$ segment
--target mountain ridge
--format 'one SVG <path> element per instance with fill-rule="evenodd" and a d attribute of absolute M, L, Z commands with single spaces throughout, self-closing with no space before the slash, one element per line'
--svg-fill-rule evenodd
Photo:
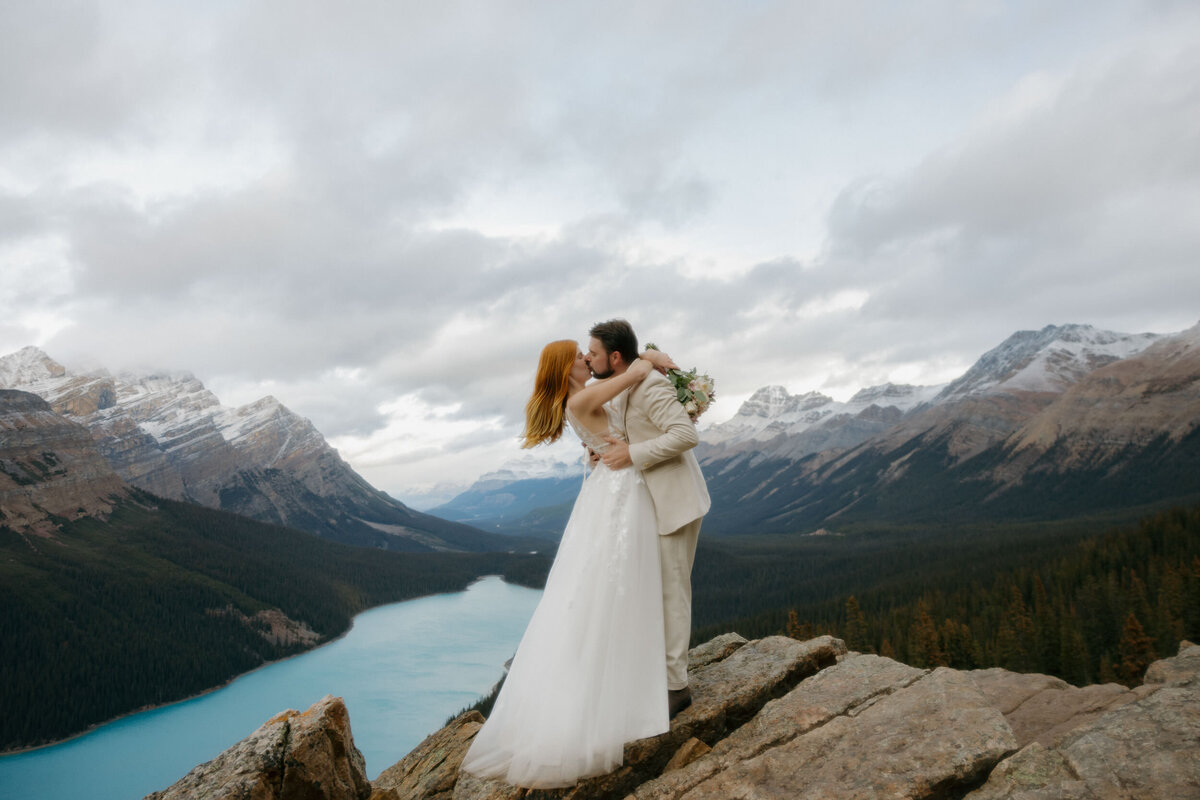
<path fill-rule="evenodd" d="M 705 462 L 716 509 L 705 522 L 709 530 L 729 532 L 752 519 L 755 530 L 811 529 L 830 521 L 963 519 L 985 513 L 989 518 L 1070 515 L 1090 506 L 1097 509 L 1158 503 L 1188 502 L 1200 492 L 1200 486 L 1187 479 L 1200 463 L 1200 400 L 1193 391 L 1200 378 L 1192 353 L 1196 350 L 1194 329 L 1166 336 L 1110 334 L 1084 325 L 1018 333 L 980 359 L 954 391 L 943 390 L 934 402 L 916 408 L 883 432 L 849 448 L 822 452 L 797 459 L 777 458 L 759 462 L 714 458 Z M 1021 452 L 1014 449 L 1015 436 L 1033 420 L 1073 415 L 1062 410 L 1079 395 L 1071 391 L 1094 375 L 1097 385 L 1108 386 L 1114 374 L 1126 374 L 1127 385 L 1150 380 L 1159 372 L 1171 375 L 1171 391 L 1162 393 L 1162 402 L 1175 410 L 1173 437 L 1161 428 L 1167 412 L 1144 418 L 1149 426 L 1133 436 L 1121 417 L 1143 400 L 1132 396 L 1116 407 L 1097 402 L 1096 429 L 1109 437 L 1101 458 L 1076 458 L 1086 448 L 1081 429 L 1064 428 L 1051 447 Z M 1100 341 L 1100 351 L 1056 347 L 1064 330 L 1067 342 Z M 1046 374 L 1044 380 L 1028 381 L 1030 365 Z M 1130 353 L 1118 359 L 1112 350 Z M 1065 351 L 1065 358 L 1047 357 Z"/>
<path fill-rule="evenodd" d="M 129 484 L 162 497 L 185 501 L 307 531 L 337 541 L 396 550 L 498 550 L 513 547 L 512 541 L 411 509 L 370 485 L 340 457 L 313 425 L 270 396 L 236 408 L 227 407 L 190 372 L 111 373 L 102 369 L 74 373 L 34 346 L 0 358 L 0 387 L 27 391 L 44 398 L 55 412 L 86 427 L 113 470 Z"/>
<path fill-rule="evenodd" d="M 1013 333 L 983 354 L 956 380 L 937 386 L 881 385 L 862 389 L 844 403 L 814 391 L 792 396 L 781 384 L 759 388 L 730 419 L 704 430 L 696 450 L 715 503 L 705 521 L 705 532 L 721 535 L 758 532 L 812 531 L 829 522 L 866 521 L 872 513 L 886 514 L 891 521 L 961 518 L 980 513 L 1048 517 L 1075 513 L 1088 501 L 1105 508 L 1187 502 L 1200 491 L 1188 488 L 1186 476 L 1200 458 L 1196 441 L 1200 407 L 1189 391 L 1200 378 L 1200 369 L 1180 354 L 1200 341 L 1200 325 L 1174 334 L 1112 332 L 1081 324 L 1064 324 Z M 522 495 L 525 517 L 502 522 L 509 531 L 532 525 L 545 530 L 561 529 L 570 506 L 562 504 L 561 487 L 549 487 L 539 509 L 535 485 L 515 482 L 474 488 L 479 495 Z M 1124 416 L 1100 413 L 1116 399 L 1102 387 L 1125 386 Z M 1136 398 L 1141 374 L 1161 371 Z M 1085 452 L 1084 440 L 1099 441 L 1111 432 L 1104 445 Z M 1178 367 L 1163 366 L 1164 353 L 1177 353 Z M 1032 476 L 1053 476 L 1044 488 Z"/>

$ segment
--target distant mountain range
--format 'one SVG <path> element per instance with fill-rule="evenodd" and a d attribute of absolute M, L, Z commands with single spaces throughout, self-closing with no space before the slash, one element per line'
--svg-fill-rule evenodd
<path fill-rule="evenodd" d="M 586 473 L 582 458 L 574 463 L 540 460 L 534 456 L 526 454 L 499 470 L 484 474 L 467 489 L 448 502 L 429 510 L 435 515 L 500 533 L 532 536 L 556 539 L 561 535 L 563 512 L 569 513 Z"/>
<path fill-rule="evenodd" d="M 88 512 L 103 507 L 100 498 L 122 494 L 121 483 L 170 499 L 180 500 L 314 533 L 335 541 L 395 550 L 487 551 L 513 548 L 513 540 L 413 510 L 370 485 L 345 462 L 311 423 L 269 396 L 239 408 L 227 408 L 190 373 L 112 374 L 103 370 L 73 374 L 38 348 L 28 347 L 0 359 L 0 389 L 8 389 L 0 406 L 0 417 L 10 417 L 0 454 L 2 507 L 7 524 L 35 524 L 52 512 L 47 505 L 62 506 L 46 498 L 65 491 L 67 483 L 91 485 L 77 508 Z M 62 462 L 58 465 L 36 458 L 42 449 Z M 36 403 L 22 393 L 33 394 L 45 403 Z M 68 460 L 81 468 L 63 469 Z M 61 507 L 57 513 L 77 511 Z"/>
<path fill-rule="evenodd" d="M 708 529 L 722 533 L 803 530 L 874 520 L 917 522 L 1057 518 L 1092 512 L 1196 499 L 1200 490 L 1200 326 L 1170 336 L 1118 334 L 1080 325 L 1065 325 L 1017 333 L 979 359 L 963 376 L 859 442 L 807 454 L 795 449 L 788 436 L 768 442 L 758 453 L 709 450 L 703 459 L 715 505 Z"/>
<path fill-rule="evenodd" d="M 941 386 L 882 385 L 865 389 L 844 403 L 815 392 L 794 396 L 778 385 L 755 391 L 732 418 L 703 432 L 697 450 L 714 502 L 704 530 L 717 535 L 814 530 L 873 520 L 917 522 L 1017 518 L 1053 519 L 1087 512 L 1193 500 L 1200 496 L 1200 327 L 1172 335 L 1115 333 L 1084 325 L 1063 325 L 1016 333 L 984 355 L 960 378 Z M 482 481 L 437 511 L 507 503 L 508 515 L 489 519 L 496 530 L 555 535 L 569 514 L 572 484 L 547 476 L 525 475 L 510 482 Z"/>

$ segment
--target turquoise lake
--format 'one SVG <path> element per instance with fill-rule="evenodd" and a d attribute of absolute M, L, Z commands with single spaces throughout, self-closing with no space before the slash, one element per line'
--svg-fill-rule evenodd
<path fill-rule="evenodd" d="M 243 738 L 282 709 L 304 710 L 328 694 L 345 698 L 356 745 L 365 757 L 368 776 L 372 779 L 396 762 L 450 717 L 488 692 L 502 675 L 504 662 L 512 656 L 541 593 L 486 577 L 461 592 L 436 595 L 375 608 L 358 615 L 349 634 L 319 649 L 258 669 L 213 692 L 181 702 L 121 718 L 77 738 L 39 750 L 0 757 L 0 800 L 58 800 L 83 796 L 93 800 L 135 800 L 170 785 L 194 768 Z"/>

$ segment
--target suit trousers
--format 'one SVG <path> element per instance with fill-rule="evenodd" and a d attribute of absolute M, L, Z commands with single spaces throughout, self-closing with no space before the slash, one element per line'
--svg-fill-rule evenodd
<path fill-rule="evenodd" d="M 667 685 L 670 690 L 681 689 L 688 686 L 687 662 L 691 631 L 691 575 L 702 518 L 698 518 L 673 532 L 658 536 L 661 567 L 666 651 Z"/>

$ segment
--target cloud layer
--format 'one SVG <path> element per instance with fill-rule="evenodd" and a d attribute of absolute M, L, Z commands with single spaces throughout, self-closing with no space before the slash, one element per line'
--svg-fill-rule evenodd
<path fill-rule="evenodd" d="M 7 4 L 0 23 L 0 352 L 35 343 L 69 364 L 191 369 L 229 403 L 271 393 L 315 422 L 371 481 L 400 496 L 442 480 L 468 481 L 511 457 L 538 350 L 549 339 L 583 337 L 592 322 L 620 315 L 687 364 L 700 364 L 719 381 L 717 416 L 733 414 L 738 400 L 767 382 L 846 395 L 868 384 L 946 381 L 1014 330 L 1075 321 L 1126 331 L 1183 329 L 1200 319 L 1200 14 L 1191 3 L 789 3 L 359 3 L 347 7 L 262 1 L 250 3 Z"/>

